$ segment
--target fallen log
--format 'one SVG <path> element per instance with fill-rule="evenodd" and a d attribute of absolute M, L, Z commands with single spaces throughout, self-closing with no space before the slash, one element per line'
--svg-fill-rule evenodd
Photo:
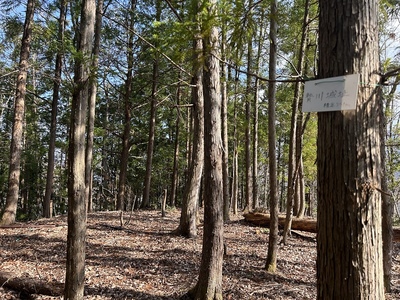
<path fill-rule="evenodd" d="M 311 218 L 293 218 L 292 223 L 292 229 L 295 230 L 305 231 L 307 232 L 316 233 L 316 220 Z M 246 221 L 251 223 L 255 225 L 269 227 L 270 223 L 270 215 L 265 213 L 257 212 L 248 212 L 243 215 Z M 285 222 L 285 216 L 281 215 L 279 217 L 279 227 L 283 229 Z"/>
<path fill-rule="evenodd" d="M 317 223 L 316 219 L 310 218 L 292 218 L 292 229 L 302 231 L 314 233 L 318 232 L 317 231 Z M 246 221 L 253 224 L 258 226 L 269 227 L 270 223 L 270 215 L 266 213 L 258 212 L 249 212 L 243 214 Z M 400 242 L 400 227 L 393 227 L 393 242 Z M 283 230 L 285 223 L 285 216 L 281 215 L 279 217 L 279 227 Z"/>
<path fill-rule="evenodd" d="M 26 294 L 39 294 L 49 296 L 61 296 L 63 293 L 64 284 L 57 282 L 48 283 L 38 279 L 33 278 L 28 276 L 18 277 L 9 272 L 0 272 L 0 286 L 9 288 L 16 291 L 22 292 Z"/>

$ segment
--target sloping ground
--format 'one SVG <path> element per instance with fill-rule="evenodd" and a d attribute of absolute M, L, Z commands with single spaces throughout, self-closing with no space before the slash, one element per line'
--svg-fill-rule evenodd
<path fill-rule="evenodd" d="M 202 243 L 201 230 L 198 239 L 187 239 L 169 234 L 177 227 L 179 220 L 179 211 L 175 210 L 168 212 L 164 219 L 158 211 L 134 211 L 128 224 L 121 228 L 119 214 L 115 212 L 91 213 L 88 218 L 86 274 L 86 299 L 178 299 L 195 283 L 199 270 Z M 306 237 L 293 235 L 286 246 L 279 245 L 278 272 L 273 275 L 264 272 L 268 235 L 266 229 L 244 223 L 241 216 L 225 225 L 225 239 L 228 250 L 224 260 L 224 299 L 296 299 L 316 299 L 315 263 L 316 257 L 315 235 L 309 232 Z M 65 274 L 66 240 L 67 228 L 65 215 L 49 220 L 42 220 L 24 224 L 19 228 L 0 228 L 0 299 L 61 299 L 62 289 Z M 394 264 L 393 292 L 387 295 L 387 299 L 400 299 L 400 245 L 395 243 Z M 18 287 L 18 291 L 7 288 L 9 285 Z M 126 214 L 125 221 L 130 218 Z"/>

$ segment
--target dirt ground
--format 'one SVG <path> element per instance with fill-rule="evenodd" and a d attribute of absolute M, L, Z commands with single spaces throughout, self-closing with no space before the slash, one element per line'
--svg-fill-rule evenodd
<path fill-rule="evenodd" d="M 177 227 L 179 220 L 179 210 L 167 211 L 166 217 L 162 218 L 159 211 L 134 211 L 130 217 L 127 213 L 123 219 L 130 222 L 121 229 L 119 212 L 92 213 L 88 216 L 85 299 L 178 299 L 195 284 L 198 276 L 202 245 L 201 228 L 197 239 L 188 239 L 169 234 Z M 249 299 L 316 299 L 316 243 L 314 234 L 291 235 L 286 246 L 280 244 L 278 252 L 278 272 L 274 275 L 266 273 L 264 269 L 267 250 L 268 230 L 245 223 L 242 217 L 238 216 L 224 226 L 224 235 L 228 252 L 224 259 L 223 274 L 224 299 L 232 300 Z M 67 224 L 65 215 L 48 220 L 42 219 L 34 222 L 24 223 L 22 228 L 0 228 L 0 279 L 0 299 L 62 299 L 61 295 L 65 272 Z M 392 293 L 386 295 L 386 299 L 400 299 L 400 244 L 394 244 Z M 21 290 L 17 291 L 7 288 L 7 284 L 14 282 L 21 283 L 34 289 L 39 293 L 30 294 Z"/>

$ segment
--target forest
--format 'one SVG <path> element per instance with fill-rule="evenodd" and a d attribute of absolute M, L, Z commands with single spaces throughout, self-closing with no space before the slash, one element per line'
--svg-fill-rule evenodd
<path fill-rule="evenodd" d="M 400 24 L 399 0 L 337 1 L 333 4 L 307 0 L 187 0 L 78 0 L 3 0 L 0 4 L 0 246 L 2 261 L 0 268 L 0 296 L 6 299 L 84 299 L 325 299 L 393 299 L 400 298 L 397 225 L 400 220 L 398 201 L 400 190 L 399 122 L 400 44 L 398 35 Z M 327 112 L 302 111 L 304 85 L 307 81 L 359 73 L 355 109 Z"/>

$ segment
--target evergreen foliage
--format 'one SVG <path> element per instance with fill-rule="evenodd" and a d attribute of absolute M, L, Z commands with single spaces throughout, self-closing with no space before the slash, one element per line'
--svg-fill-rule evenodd
<path fill-rule="evenodd" d="M 179 155 L 179 177 L 176 204 L 180 205 L 186 176 L 191 136 L 190 109 L 191 100 L 192 38 L 199 20 L 193 19 L 195 1 L 168 1 L 174 10 L 163 0 L 161 20 L 155 22 L 156 0 L 138 0 L 133 14 L 135 23 L 133 48 L 134 60 L 131 106 L 131 135 L 128 168 L 127 187 L 130 192 L 126 200 L 127 208 L 136 201 L 140 201 L 145 173 L 146 149 L 152 80 L 152 63 L 157 56 L 160 70 L 157 97 L 158 102 L 153 169 L 150 198 L 153 207 L 158 207 L 165 189 L 170 189 L 175 137 L 175 119 L 180 118 Z M 46 174 L 54 64 L 57 51 L 63 49 L 65 57 L 62 76 L 57 128 L 55 176 L 53 196 L 54 214 L 66 213 L 67 153 L 70 111 L 73 83 L 73 62 L 79 55 L 75 50 L 76 38 L 74 34 L 79 23 L 79 7 L 73 2 L 68 7 L 67 27 L 64 41 L 57 41 L 59 1 L 44 0 L 35 18 L 28 81 L 28 89 L 21 174 L 19 217 L 23 219 L 33 219 L 41 216 Z M 256 0 L 249 8 L 248 1 L 237 0 L 233 1 L 218 1 L 218 18 L 203 23 L 210 27 L 225 28 L 227 37 L 226 59 L 220 65 L 227 63 L 228 109 L 229 165 L 233 165 L 234 125 L 237 129 L 237 148 L 239 160 L 239 204 L 244 206 L 245 150 L 244 145 L 246 124 L 245 105 L 247 97 L 252 98 L 255 91 L 247 88 L 246 71 L 248 65 L 255 69 L 255 61 L 247 61 L 248 40 L 252 42 L 254 55 L 261 53 L 257 74 L 260 80 L 258 158 L 260 203 L 267 203 L 268 193 L 267 101 L 268 53 L 268 3 Z M 130 1 L 107 2 L 104 13 L 98 75 L 98 89 L 95 126 L 93 173 L 94 210 L 115 209 L 124 114 L 123 100 L 125 75 L 127 71 L 127 39 Z M 19 49 L 25 8 L 17 2 L 3 0 L 1 4 L 0 29 L 0 208 L 4 207 L 6 193 L 13 105 Z M 278 38 L 278 80 L 308 79 L 316 77 L 317 3 L 312 4 L 307 44 L 306 65 L 302 78 L 298 77 L 300 71 L 294 68 L 300 41 L 304 0 L 280 1 L 276 17 L 279 25 Z M 399 161 L 398 90 L 392 88 L 400 82 L 399 75 L 389 78 L 388 85 L 384 87 L 387 118 L 387 155 L 389 186 L 396 196 L 400 192 Z M 283 199 L 286 191 L 291 104 L 293 97 L 293 84 L 289 82 L 277 82 L 277 124 L 279 193 Z M 382 68 L 383 73 L 399 68 L 399 48 L 393 48 L 392 53 L 384 52 L 388 43 L 395 42 L 394 33 L 387 24 L 398 12 L 398 1 L 381 1 L 382 17 Z M 303 154 L 305 182 L 309 193 L 315 193 L 316 171 L 316 117 L 312 113 L 304 132 Z M 181 90 L 180 108 L 176 105 L 178 84 Z M 266 29 L 261 37 L 260 27 Z"/>

